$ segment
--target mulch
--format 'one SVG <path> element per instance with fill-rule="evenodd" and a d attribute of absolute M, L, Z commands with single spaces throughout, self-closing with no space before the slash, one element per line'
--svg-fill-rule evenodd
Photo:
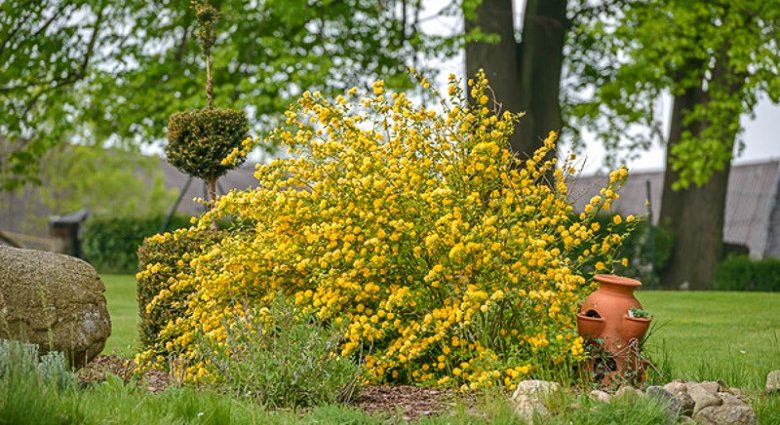
<path fill-rule="evenodd" d="M 353 405 L 367 412 L 374 413 L 386 413 L 394 415 L 407 421 L 412 421 L 446 412 L 455 406 L 455 395 L 452 390 L 398 385 L 400 386 L 368 386 L 361 388 L 356 398 L 352 401 Z M 76 373 L 81 385 L 86 386 L 105 381 L 108 374 L 114 374 L 128 383 L 134 375 L 135 365 L 133 361 L 122 357 L 100 355 Z M 158 371 L 149 371 L 144 373 L 139 382 L 151 393 L 159 393 L 176 384 L 175 380 L 168 374 Z"/>

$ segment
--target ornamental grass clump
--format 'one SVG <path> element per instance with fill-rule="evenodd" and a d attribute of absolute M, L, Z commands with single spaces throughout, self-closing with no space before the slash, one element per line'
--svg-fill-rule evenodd
<path fill-rule="evenodd" d="M 572 171 L 568 162 L 555 169 L 555 133 L 551 133 L 539 150 L 523 160 L 510 153 L 508 141 L 519 116 L 490 109 L 490 92 L 483 73 L 468 84 L 474 103 L 470 104 L 454 75 L 438 109 L 415 105 L 404 93 L 387 94 L 381 81 L 373 84 L 373 92 L 360 97 L 356 88 L 330 102 L 318 93 L 305 92 L 296 105 L 286 113 L 286 126 L 272 133 L 273 140 L 287 147 L 291 156 L 257 168 L 258 187 L 221 196 L 213 210 L 203 216 L 191 232 L 204 231 L 211 221 L 227 215 L 254 224 L 250 231 L 232 232 L 207 251 L 191 260 L 191 273 L 175 284 L 194 288 L 185 314 L 162 331 L 156 345 L 139 356 L 140 363 L 164 365 L 175 352 L 178 366 L 190 380 L 217 379 L 214 367 L 199 351 L 196 334 L 230 349 L 225 343 L 233 318 L 248 305 L 258 308 L 271 305 L 278 293 L 294 301 L 300 315 L 313 315 L 322 323 L 345 327 L 338 354 L 362 362 L 366 381 L 455 386 L 465 389 L 512 385 L 537 372 L 584 359 L 583 341 L 577 334 L 575 318 L 579 303 L 592 289 L 590 277 L 621 260 L 613 255 L 624 236 L 601 228 L 593 217 L 608 210 L 628 172 L 624 167 L 612 173 L 608 184 L 576 215 L 567 197 L 566 175 Z M 165 292 L 154 301 L 165 302 Z"/>

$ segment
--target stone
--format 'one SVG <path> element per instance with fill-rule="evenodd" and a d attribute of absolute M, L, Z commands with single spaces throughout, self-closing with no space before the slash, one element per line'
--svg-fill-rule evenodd
<path fill-rule="evenodd" d="M 716 394 L 722 401 L 722 405 L 740 405 L 746 403 L 742 399 L 736 396 L 729 392 L 720 392 Z"/>
<path fill-rule="evenodd" d="M 694 385 L 688 384 L 688 395 L 691 397 L 695 404 L 693 410 L 694 418 L 698 412 L 705 407 L 718 406 L 722 404 L 722 400 L 714 393 L 709 392 L 709 388 L 698 385 Z"/>
<path fill-rule="evenodd" d="M 515 414 L 528 423 L 533 423 L 535 415 L 543 417 L 549 416 L 549 411 L 545 405 L 545 399 L 560 389 L 560 385 L 554 382 L 538 380 L 526 380 L 519 383 L 512 397 L 515 404 Z"/>
<path fill-rule="evenodd" d="M 710 406 L 702 408 L 694 415 L 693 419 L 698 423 L 704 425 L 756 425 L 756 417 L 752 408 L 744 403 L 739 404 L 726 404 L 718 406 Z"/>
<path fill-rule="evenodd" d="M 695 402 L 687 392 L 681 392 L 683 393 L 676 394 L 675 397 L 680 403 L 681 407 L 680 414 L 685 415 L 692 416 L 695 405 Z"/>
<path fill-rule="evenodd" d="M 611 398 L 610 394 L 604 391 L 600 390 L 593 390 L 589 393 L 589 397 L 594 400 L 605 403 L 610 403 L 611 399 Z"/>
<path fill-rule="evenodd" d="M 102 351 L 111 332 L 111 325 L 104 294 L 105 288 L 94 268 L 83 260 L 60 254 L 0 246 L 0 320 L 3 324 L 0 328 L 0 338 L 16 340 L 37 344 L 41 354 L 51 351 L 62 351 L 71 365 L 78 368 L 88 362 Z"/>
<path fill-rule="evenodd" d="M 675 395 L 682 393 L 687 392 L 687 386 L 684 382 L 678 381 L 674 381 L 664 385 L 663 389 L 664 388 L 667 391 Z"/>
<path fill-rule="evenodd" d="M 628 396 L 633 397 L 642 396 L 642 392 L 639 390 L 629 385 L 622 385 L 615 393 L 614 397 L 620 398 Z"/>
<path fill-rule="evenodd" d="M 728 389 L 728 392 L 740 398 L 744 395 L 743 394 L 742 390 L 736 387 L 732 387 Z"/>
<path fill-rule="evenodd" d="M 714 394 L 720 391 L 721 391 L 722 386 L 720 382 L 712 381 L 705 381 L 695 384 L 695 385 L 700 387 L 706 391 L 711 394 Z"/>
<path fill-rule="evenodd" d="M 769 372 L 767 376 L 766 383 L 766 390 L 769 392 L 780 392 L 780 370 L 775 370 Z"/>
<path fill-rule="evenodd" d="M 670 416 L 677 417 L 682 412 L 682 402 L 670 392 L 659 386 L 650 386 L 645 391 L 645 396 L 657 400 L 665 406 Z"/>

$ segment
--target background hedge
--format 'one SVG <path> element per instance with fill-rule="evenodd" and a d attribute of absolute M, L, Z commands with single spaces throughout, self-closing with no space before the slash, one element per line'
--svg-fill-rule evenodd
<path fill-rule="evenodd" d="M 137 272 L 138 261 L 136 252 L 146 237 L 157 234 L 165 219 L 162 215 L 143 217 L 115 217 L 107 218 L 93 217 L 88 219 L 82 242 L 84 256 L 97 270 L 103 273 L 120 273 L 125 274 Z M 190 218 L 185 216 L 174 216 L 169 225 L 168 230 L 176 229 L 189 226 Z"/>
<path fill-rule="evenodd" d="M 757 291 L 776 292 L 780 291 L 780 259 L 773 258 L 769 258 L 761 260 L 752 260 L 746 256 L 731 256 L 719 264 L 716 270 L 711 287 L 713 290 L 734 291 Z"/>

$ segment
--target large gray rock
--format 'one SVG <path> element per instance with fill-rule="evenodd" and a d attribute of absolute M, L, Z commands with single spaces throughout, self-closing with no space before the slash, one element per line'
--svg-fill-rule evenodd
<path fill-rule="evenodd" d="M 710 406 L 703 408 L 696 413 L 693 418 L 698 423 L 704 425 L 756 425 L 756 417 L 752 408 L 744 403 L 738 404 L 725 404 L 718 406 Z"/>
<path fill-rule="evenodd" d="M 703 386 L 695 383 L 687 383 L 688 393 L 694 402 L 693 414 L 695 419 L 697 413 L 704 408 L 712 406 L 720 406 L 724 401 L 716 395 L 717 387 L 711 393 L 712 387 L 707 385 Z"/>
<path fill-rule="evenodd" d="M 41 354 L 50 351 L 62 351 L 74 367 L 81 367 L 102 351 L 111 332 L 111 325 L 104 295 L 105 288 L 94 268 L 85 262 L 73 257 L 41 251 L 18 249 L 0 246 L 0 338 L 24 341 L 38 344 Z"/>

